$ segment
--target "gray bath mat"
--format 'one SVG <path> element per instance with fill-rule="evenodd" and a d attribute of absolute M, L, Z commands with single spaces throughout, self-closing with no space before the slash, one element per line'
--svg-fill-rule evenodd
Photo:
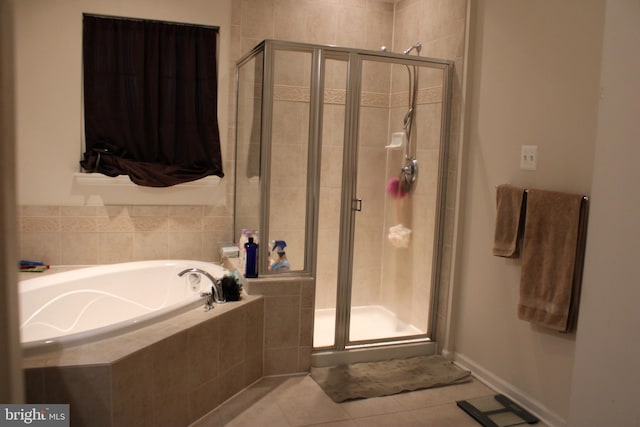
<path fill-rule="evenodd" d="M 322 368 L 311 368 L 311 376 L 332 400 L 339 403 L 348 400 L 384 396 L 402 392 L 461 383 L 471 380 L 470 372 L 460 369 L 449 360 L 441 356 L 420 356 L 404 359 L 395 359 L 386 361 L 362 363 Z"/>

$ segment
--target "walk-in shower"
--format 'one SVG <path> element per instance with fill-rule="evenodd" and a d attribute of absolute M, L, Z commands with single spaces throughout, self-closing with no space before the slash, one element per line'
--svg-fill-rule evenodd
<path fill-rule="evenodd" d="M 290 271 L 286 275 L 310 275 L 316 278 L 313 350 L 333 352 L 403 343 L 433 342 L 434 334 L 446 177 L 445 171 L 452 71 L 452 62 L 410 54 L 414 50 L 419 53 L 421 46 L 418 42 L 403 53 L 376 51 L 266 40 L 237 63 L 237 92 L 235 212 L 234 231 L 238 237 L 243 229 L 256 230 L 260 242 L 259 275 L 270 275 L 268 259 L 269 241 L 286 240 Z M 389 185 L 398 180 L 396 191 Z M 398 229 L 404 233 L 398 241 Z"/>

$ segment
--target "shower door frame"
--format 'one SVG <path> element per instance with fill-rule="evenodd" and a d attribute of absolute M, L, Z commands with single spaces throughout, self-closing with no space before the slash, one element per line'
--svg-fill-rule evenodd
<path fill-rule="evenodd" d="M 314 347 L 314 351 L 342 351 L 361 347 L 391 344 L 412 339 L 419 341 L 435 341 L 438 291 L 441 274 L 441 251 L 444 228 L 444 197 L 446 193 L 446 182 L 453 69 L 453 61 L 426 57 L 403 55 L 398 53 L 276 40 L 264 40 L 237 62 L 237 69 L 261 52 L 263 56 L 260 162 L 260 228 L 262 236 L 269 236 L 272 116 L 274 55 L 277 50 L 306 52 L 311 54 L 310 98 L 309 103 L 309 137 L 305 239 L 304 269 L 285 273 L 268 272 L 266 255 L 259 258 L 259 276 L 316 276 L 319 204 L 321 165 L 324 81 L 325 77 L 325 61 L 329 59 L 347 61 L 347 86 L 346 90 L 343 163 L 340 216 L 335 334 L 334 346 Z M 424 66 L 443 70 L 442 99 L 435 222 L 431 278 L 430 317 L 426 333 L 409 337 L 376 339 L 363 341 L 351 342 L 348 336 L 350 318 L 353 265 L 353 252 L 355 237 L 355 208 L 357 185 L 359 116 L 362 66 L 365 59 L 393 64 Z M 234 233 L 237 227 L 234 213 Z"/>
<path fill-rule="evenodd" d="M 444 215 L 445 211 L 443 198 L 446 193 L 446 168 L 448 157 L 448 150 L 453 67 L 454 62 L 424 57 L 408 56 L 391 53 L 353 49 L 348 52 L 347 96 L 345 108 L 344 150 L 343 163 L 340 239 L 338 266 L 338 287 L 336 303 L 335 336 L 333 346 L 314 348 L 314 351 L 339 351 L 397 343 L 435 341 L 437 314 L 438 286 L 441 276 L 441 251 L 436 249 L 442 248 Z M 432 262 L 430 309 L 430 318 L 426 332 L 423 334 L 393 338 L 385 338 L 354 341 L 349 340 L 351 308 L 351 295 L 353 283 L 353 250 L 355 243 L 355 217 L 357 210 L 355 205 L 359 200 L 357 196 L 357 187 L 359 135 L 359 119 L 361 92 L 361 80 L 363 64 L 366 60 L 402 65 L 426 66 L 443 70 L 443 89 L 438 168 L 438 175 L 436 197 L 436 217 L 434 233 L 434 248 Z M 332 55 L 330 59 L 340 59 Z"/>

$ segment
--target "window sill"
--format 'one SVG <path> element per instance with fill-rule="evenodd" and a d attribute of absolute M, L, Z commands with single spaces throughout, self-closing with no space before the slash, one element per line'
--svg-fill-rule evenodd
<path fill-rule="evenodd" d="M 127 175 L 120 175 L 116 177 L 111 177 L 98 173 L 84 173 L 78 172 L 73 174 L 78 184 L 92 186 L 120 186 L 141 187 L 132 182 Z M 179 184 L 173 187 L 179 188 L 184 187 L 210 187 L 220 185 L 221 179 L 216 176 L 209 176 L 201 179 L 185 183 Z"/>
<path fill-rule="evenodd" d="M 72 194 L 84 197 L 84 204 L 91 205 L 121 204 L 138 205 L 203 205 L 215 207 L 225 207 L 227 198 L 226 181 L 216 176 L 210 176 L 194 181 L 167 187 L 147 187 L 134 184 L 126 174 L 115 177 L 110 177 L 97 173 L 85 173 L 75 172 L 73 176 Z"/>

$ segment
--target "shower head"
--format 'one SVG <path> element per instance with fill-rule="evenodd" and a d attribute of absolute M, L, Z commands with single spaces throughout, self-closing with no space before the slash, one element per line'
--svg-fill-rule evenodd
<path fill-rule="evenodd" d="M 422 43 L 419 41 L 407 49 L 402 52 L 406 55 L 409 54 L 411 51 L 415 49 L 417 51 L 418 55 L 420 54 L 422 47 Z"/>

